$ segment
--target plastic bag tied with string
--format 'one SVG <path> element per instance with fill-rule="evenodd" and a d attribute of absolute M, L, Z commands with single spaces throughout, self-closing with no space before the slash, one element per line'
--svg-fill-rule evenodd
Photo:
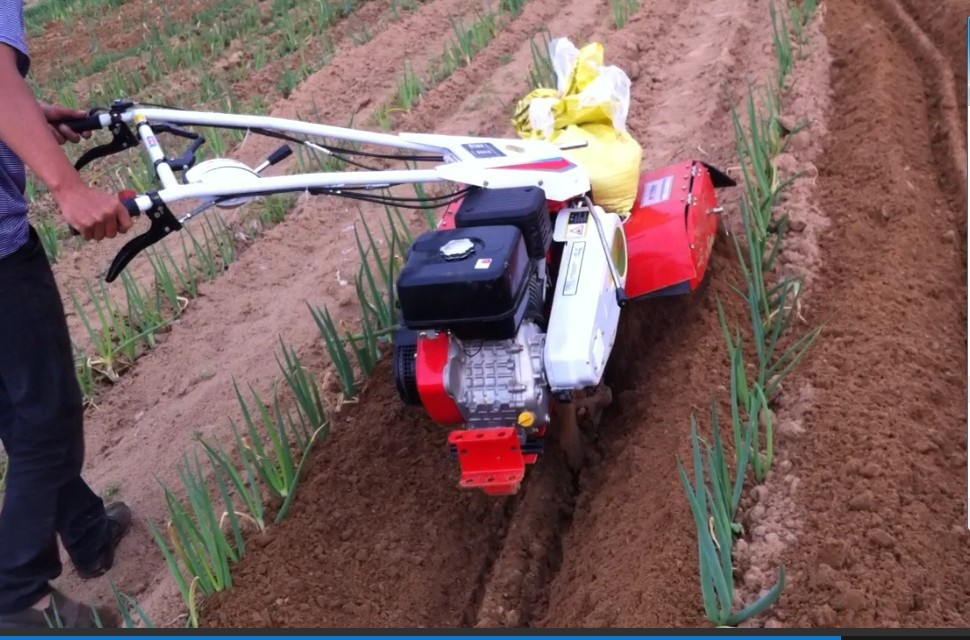
<path fill-rule="evenodd" d="M 630 99 L 630 79 L 620 67 L 604 65 L 604 47 L 595 41 L 578 50 L 567 38 L 556 38 L 549 43 L 550 58 L 557 78 L 557 88 L 537 88 L 518 102 L 512 122 L 519 136 L 526 139 L 542 139 L 561 146 L 584 145 L 562 151 L 565 157 L 585 168 L 590 177 L 593 202 L 606 210 L 621 214 L 629 213 L 634 204 L 639 182 L 642 147 L 625 129 Z"/>

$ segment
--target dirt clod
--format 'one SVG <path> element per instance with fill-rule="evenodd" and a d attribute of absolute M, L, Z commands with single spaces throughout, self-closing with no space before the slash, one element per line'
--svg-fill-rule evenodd
<path fill-rule="evenodd" d="M 870 511 L 874 509 L 875 503 L 875 498 L 874 493 L 870 490 L 867 489 L 862 492 L 852 497 L 849 502 L 850 509 L 857 511 Z"/>
<path fill-rule="evenodd" d="M 884 548 L 891 548 L 896 545 L 896 540 L 888 532 L 883 529 L 872 529 L 867 534 L 869 539 L 878 546 Z"/>

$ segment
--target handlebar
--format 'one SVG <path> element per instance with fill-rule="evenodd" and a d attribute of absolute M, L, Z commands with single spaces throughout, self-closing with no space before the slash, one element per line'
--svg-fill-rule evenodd
<path fill-rule="evenodd" d="M 129 189 L 118 192 L 118 197 L 122 204 L 126 209 L 132 218 L 141 215 L 141 211 L 136 202 L 137 192 Z M 75 228 L 71 226 L 70 231 L 73 236 L 79 236 L 80 232 Z"/>
<path fill-rule="evenodd" d="M 210 206 L 233 202 L 240 197 L 251 197 L 298 191 L 322 193 L 390 186 L 403 182 L 436 182 L 451 179 L 436 169 L 419 170 L 325 171 L 310 176 L 279 176 L 251 183 L 245 174 L 236 190 L 234 180 L 200 183 L 180 181 L 175 174 L 189 172 L 195 165 L 198 150 L 206 139 L 200 134 L 182 129 L 179 125 L 210 126 L 240 130 L 250 130 L 329 153 L 329 149 L 306 140 L 295 139 L 291 135 L 333 137 L 344 140 L 385 145 L 419 151 L 441 151 L 433 139 L 428 142 L 413 141 L 388 134 L 380 134 L 276 118 L 178 110 L 174 108 L 136 106 L 131 100 L 118 99 L 108 108 L 91 109 L 85 117 L 64 119 L 57 122 L 80 134 L 102 130 L 110 131 L 112 140 L 88 150 L 74 163 L 78 172 L 93 161 L 140 146 L 144 148 L 161 188 L 140 194 L 130 191 L 118 193 L 118 197 L 130 216 L 146 219 L 150 225 L 147 231 L 130 239 L 116 255 L 104 279 L 110 283 L 119 275 L 137 254 L 174 232 L 178 231 L 199 212 Z M 162 132 L 191 140 L 181 157 L 167 157 L 158 138 Z M 178 219 L 167 206 L 173 202 L 190 198 L 206 199 L 202 206 Z M 292 149 L 284 144 L 251 172 L 258 174 L 292 155 Z M 428 157 L 443 161 L 443 155 Z"/>
<path fill-rule="evenodd" d="M 142 213 L 136 202 L 137 193 L 133 190 L 126 190 L 118 193 L 119 198 L 131 217 L 133 218 L 140 215 Z"/>
<path fill-rule="evenodd" d="M 66 125 L 75 132 L 79 134 L 104 129 L 100 115 L 92 115 L 81 118 L 60 120 L 56 123 L 59 125 Z"/>

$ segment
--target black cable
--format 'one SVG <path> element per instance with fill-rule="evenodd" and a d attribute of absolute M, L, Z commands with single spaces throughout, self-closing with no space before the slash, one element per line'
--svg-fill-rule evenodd
<path fill-rule="evenodd" d="M 137 102 L 136 105 L 141 106 L 155 108 L 172 110 L 181 111 L 186 111 L 185 108 L 168 105 L 153 103 L 141 102 Z"/>
<path fill-rule="evenodd" d="M 324 144 L 309 140 L 297 138 L 288 134 L 260 128 L 244 128 L 258 134 L 281 139 L 301 145 L 313 145 L 324 149 L 335 156 L 350 155 L 358 155 L 372 158 L 436 162 L 443 162 L 444 157 L 439 155 L 435 156 L 371 152 Z M 344 158 L 340 158 L 344 161 L 368 170 L 379 170 Z M 243 127 L 229 127 L 234 128 L 243 129 Z"/>
<path fill-rule="evenodd" d="M 464 196 L 464 192 L 454 193 L 451 197 L 422 200 L 418 199 L 397 199 L 393 197 L 373 195 L 346 190 L 325 188 L 310 190 L 311 194 L 316 195 L 331 195 L 363 200 L 385 204 L 395 204 L 401 206 L 412 206 L 418 208 L 425 208 L 429 206 L 441 206 L 449 204 L 459 200 Z"/>
<path fill-rule="evenodd" d="M 386 197 L 374 196 L 361 193 L 352 193 L 351 190 L 327 188 L 309 190 L 312 195 L 331 195 L 337 197 L 343 197 L 377 204 L 390 205 L 411 209 L 421 209 L 436 208 L 449 205 L 462 199 L 467 190 L 461 190 L 453 194 L 447 199 L 440 198 L 423 200 L 417 199 L 397 199 L 393 197 Z M 414 200 L 420 204 L 409 204 L 408 200 Z"/>
<path fill-rule="evenodd" d="M 424 203 L 440 201 L 451 201 L 456 197 L 461 197 L 468 193 L 472 188 L 470 187 L 462 187 L 464 188 L 450 194 L 439 196 L 414 197 L 386 195 L 381 197 L 390 202 L 413 202 Z M 359 186 L 349 186 L 347 187 L 322 187 L 321 190 L 326 191 L 371 191 L 379 187 Z M 378 188 L 385 189 L 391 186 L 401 186 L 399 183 Z M 367 196 L 370 197 L 379 197 L 377 196 Z"/>
<path fill-rule="evenodd" d="M 440 200 L 450 200 L 456 195 L 464 195 L 470 191 L 473 187 L 464 187 L 450 195 L 417 197 L 388 195 L 384 196 L 387 200 L 392 201 L 430 202 Z M 400 186 L 406 183 L 396 183 L 377 187 L 366 185 L 352 185 L 340 187 L 320 187 L 319 190 L 332 191 L 371 191 L 377 189 L 388 189 L 389 187 Z M 318 189 L 311 188 L 311 192 Z"/>
<path fill-rule="evenodd" d="M 375 152 L 369 152 L 358 150 L 351 150 L 341 147 L 332 147 L 352 154 L 385 159 L 398 159 L 416 161 L 443 162 L 444 157 L 440 155 L 428 156 L 400 154 L 381 153 Z M 327 145 L 319 145 L 325 147 Z"/>

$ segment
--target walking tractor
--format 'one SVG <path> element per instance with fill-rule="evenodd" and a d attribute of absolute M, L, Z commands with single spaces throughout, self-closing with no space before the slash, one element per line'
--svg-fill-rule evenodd
<path fill-rule="evenodd" d="M 401 205 L 386 189 L 407 183 L 447 183 L 455 188 L 448 196 L 430 197 L 417 206 L 444 208 L 437 229 L 419 235 L 408 249 L 396 282 L 399 324 L 394 335 L 393 368 L 398 393 L 405 404 L 422 407 L 434 421 L 451 429 L 446 441 L 460 468 L 459 486 L 499 495 L 517 493 L 528 465 L 535 462 L 552 425 L 571 465 L 581 465 L 577 411 L 599 414 L 611 399 L 602 379 L 615 345 L 620 314 L 627 303 L 653 296 L 688 294 L 703 280 L 721 212 L 714 189 L 735 184 L 728 176 L 702 161 L 687 160 L 641 174 L 631 210 L 617 213 L 599 205 L 586 167 L 569 158 L 569 146 L 543 140 L 404 133 L 380 133 L 272 117 L 187 110 L 120 100 L 69 124 L 76 132 L 110 130 L 112 140 L 83 154 L 76 166 L 140 145 L 145 148 L 160 185 L 155 191 L 120 194 L 129 214 L 147 218 L 147 228 L 123 245 L 104 275 L 112 282 L 140 252 L 180 229 L 210 206 L 236 207 L 258 197 L 293 191 Z M 204 140 L 192 127 L 237 129 L 282 140 L 286 143 L 256 168 L 226 157 L 195 162 Z M 354 160 L 359 170 L 264 176 L 261 171 L 291 154 L 291 144 L 344 159 L 354 155 L 425 164 L 423 169 L 375 169 Z M 188 139 L 187 149 L 181 157 L 168 157 L 159 141 L 162 134 Z M 177 217 L 170 207 L 182 202 L 196 207 Z M 391 148 L 391 152 L 366 152 L 361 144 Z M 353 142 L 355 147 L 336 146 L 333 141 Z"/>

